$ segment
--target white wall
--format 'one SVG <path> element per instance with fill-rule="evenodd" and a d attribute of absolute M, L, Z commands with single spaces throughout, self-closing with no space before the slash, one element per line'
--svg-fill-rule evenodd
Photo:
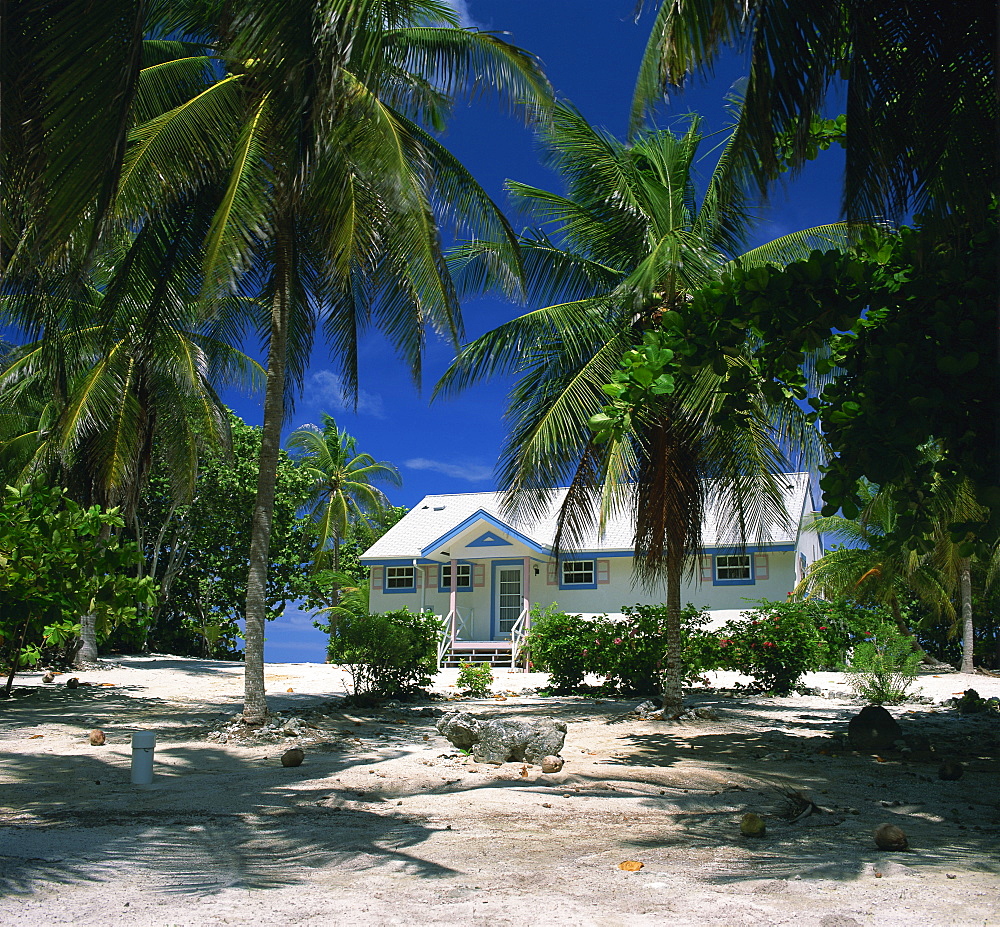
<path fill-rule="evenodd" d="M 529 579 L 529 597 L 532 603 L 546 605 L 556 602 L 564 612 L 588 615 L 604 614 L 619 615 L 622 605 L 663 603 L 665 596 L 663 587 L 649 591 L 633 583 L 631 557 L 608 558 L 609 581 L 592 589 L 560 589 L 558 584 L 549 584 L 547 565 L 541 562 L 532 562 Z M 711 581 L 701 582 L 697 573 L 694 577 L 686 577 L 681 598 L 682 603 L 708 607 L 715 615 L 717 624 L 753 606 L 748 600 L 766 599 L 783 601 L 795 585 L 795 565 L 798 552 L 773 552 L 768 552 L 768 579 L 744 585 L 713 585 Z M 388 593 L 373 589 L 370 602 L 370 610 L 380 612 L 407 607 L 413 612 L 425 607 L 442 616 L 449 612 L 450 593 L 438 591 L 436 567 L 417 571 L 421 586 L 413 593 Z M 492 561 L 485 561 L 484 585 L 457 593 L 458 610 L 470 622 L 466 640 L 487 640 L 491 639 Z M 810 542 L 806 540 L 805 547 L 813 554 Z M 534 575 L 534 566 L 539 568 L 539 576 Z"/>

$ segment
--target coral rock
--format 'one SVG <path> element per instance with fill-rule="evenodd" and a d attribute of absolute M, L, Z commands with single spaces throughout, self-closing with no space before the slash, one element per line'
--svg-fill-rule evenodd
<path fill-rule="evenodd" d="M 565 762 L 561 757 L 553 755 L 548 755 L 542 758 L 541 767 L 543 773 L 556 773 L 561 771 Z"/>
<path fill-rule="evenodd" d="M 89 734 L 89 741 L 91 745 L 98 746 L 104 745 L 106 742 L 106 735 L 101 729 L 92 729 Z"/>

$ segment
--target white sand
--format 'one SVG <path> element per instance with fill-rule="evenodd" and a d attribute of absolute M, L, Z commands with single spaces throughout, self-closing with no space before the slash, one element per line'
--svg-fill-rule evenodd
<path fill-rule="evenodd" d="M 332 708 L 283 743 L 248 746 L 208 741 L 205 733 L 241 708 L 242 666 L 171 657 L 128 657 L 118 667 L 77 674 L 89 687 L 44 686 L 36 673 L 18 676 L 19 696 L 0 705 L 0 925 L 82 924 L 95 925 L 338 924 L 643 925 L 794 925 L 1000 925 L 999 716 L 968 716 L 922 704 L 893 708 L 907 739 L 927 735 L 934 754 L 863 756 L 832 740 L 859 706 L 845 698 L 730 698 L 695 690 L 690 702 L 717 707 L 719 720 L 687 723 L 643 722 L 621 717 L 636 701 L 525 698 L 426 703 L 375 710 Z M 563 772 L 551 777 L 521 763 L 487 767 L 457 753 L 418 710 L 426 704 L 489 716 L 556 716 L 569 723 Z M 346 678 L 337 668 L 318 664 L 268 665 L 267 691 L 273 709 L 303 715 L 345 692 Z M 130 733 L 141 728 L 157 731 L 156 777 L 151 787 L 130 786 Z M 974 686 L 982 696 L 1000 696 L 1000 677 L 949 675 L 920 677 L 919 687 L 936 701 Z M 895 822 L 910 835 L 910 853 L 886 853 L 875 848 L 871 830 L 881 822 Z M 782 790 L 806 790 L 824 810 L 792 824 Z M 769 832 L 762 840 L 740 838 L 737 823 L 747 809 L 764 814 Z M 497 689 L 543 686 L 540 674 L 497 674 Z M 966 767 L 960 782 L 942 782 L 936 775 L 942 757 L 957 757 Z M 810 687 L 847 692 L 841 676 L 822 672 L 804 680 Z M 307 752 L 303 766 L 285 770 L 277 759 L 294 742 Z M 96 726 L 108 733 L 105 747 L 91 747 L 86 733 Z M 435 680 L 438 691 L 455 694 L 453 670 Z M 621 872 L 619 862 L 642 861 L 640 872 Z"/>

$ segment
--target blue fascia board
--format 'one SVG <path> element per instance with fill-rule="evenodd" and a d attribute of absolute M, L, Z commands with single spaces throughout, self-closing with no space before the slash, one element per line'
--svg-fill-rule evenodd
<path fill-rule="evenodd" d="M 456 537 L 478 521 L 483 521 L 492 527 L 514 538 L 539 554 L 549 554 L 549 548 L 519 532 L 484 510 L 480 509 L 476 511 L 446 533 L 421 549 L 421 556 L 427 556 L 431 551 L 451 543 Z"/>

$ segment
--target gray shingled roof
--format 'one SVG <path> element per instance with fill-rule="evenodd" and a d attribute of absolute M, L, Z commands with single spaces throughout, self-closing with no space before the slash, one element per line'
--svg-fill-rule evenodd
<path fill-rule="evenodd" d="M 511 521 L 503 516 L 500 503 L 500 494 L 492 492 L 428 495 L 362 555 L 364 560 L 405 559 L 420 558 L 423 547 L 444 535 L 481 509 L 543 546 L 550 546 L 555 536 L 556 512 L 566 493 L 564 489 L 556 492 L 550 511 L 534 519 Z M 782 545 L 795 543 L 801 518 L 810 499 L 808 473 L 787 474 L 786 509 L 790 516 L 788 526 L 774 525 L 763 540 L 767 544 Z M 592 535 L 575 546 L 584 551 L 615 551 L 632 550 L 634 528 L 628 515 L 623 513 L 610 519 L 603 536 Z M 721 547 L 738 543 L 738 539 L 721 531 L 719 526 L 725 522 L 717 505 L 710 504 L 703 528 L 703 543 L 706 548 Z M 756 539 L 748 538 L 750 544 Z"/>

